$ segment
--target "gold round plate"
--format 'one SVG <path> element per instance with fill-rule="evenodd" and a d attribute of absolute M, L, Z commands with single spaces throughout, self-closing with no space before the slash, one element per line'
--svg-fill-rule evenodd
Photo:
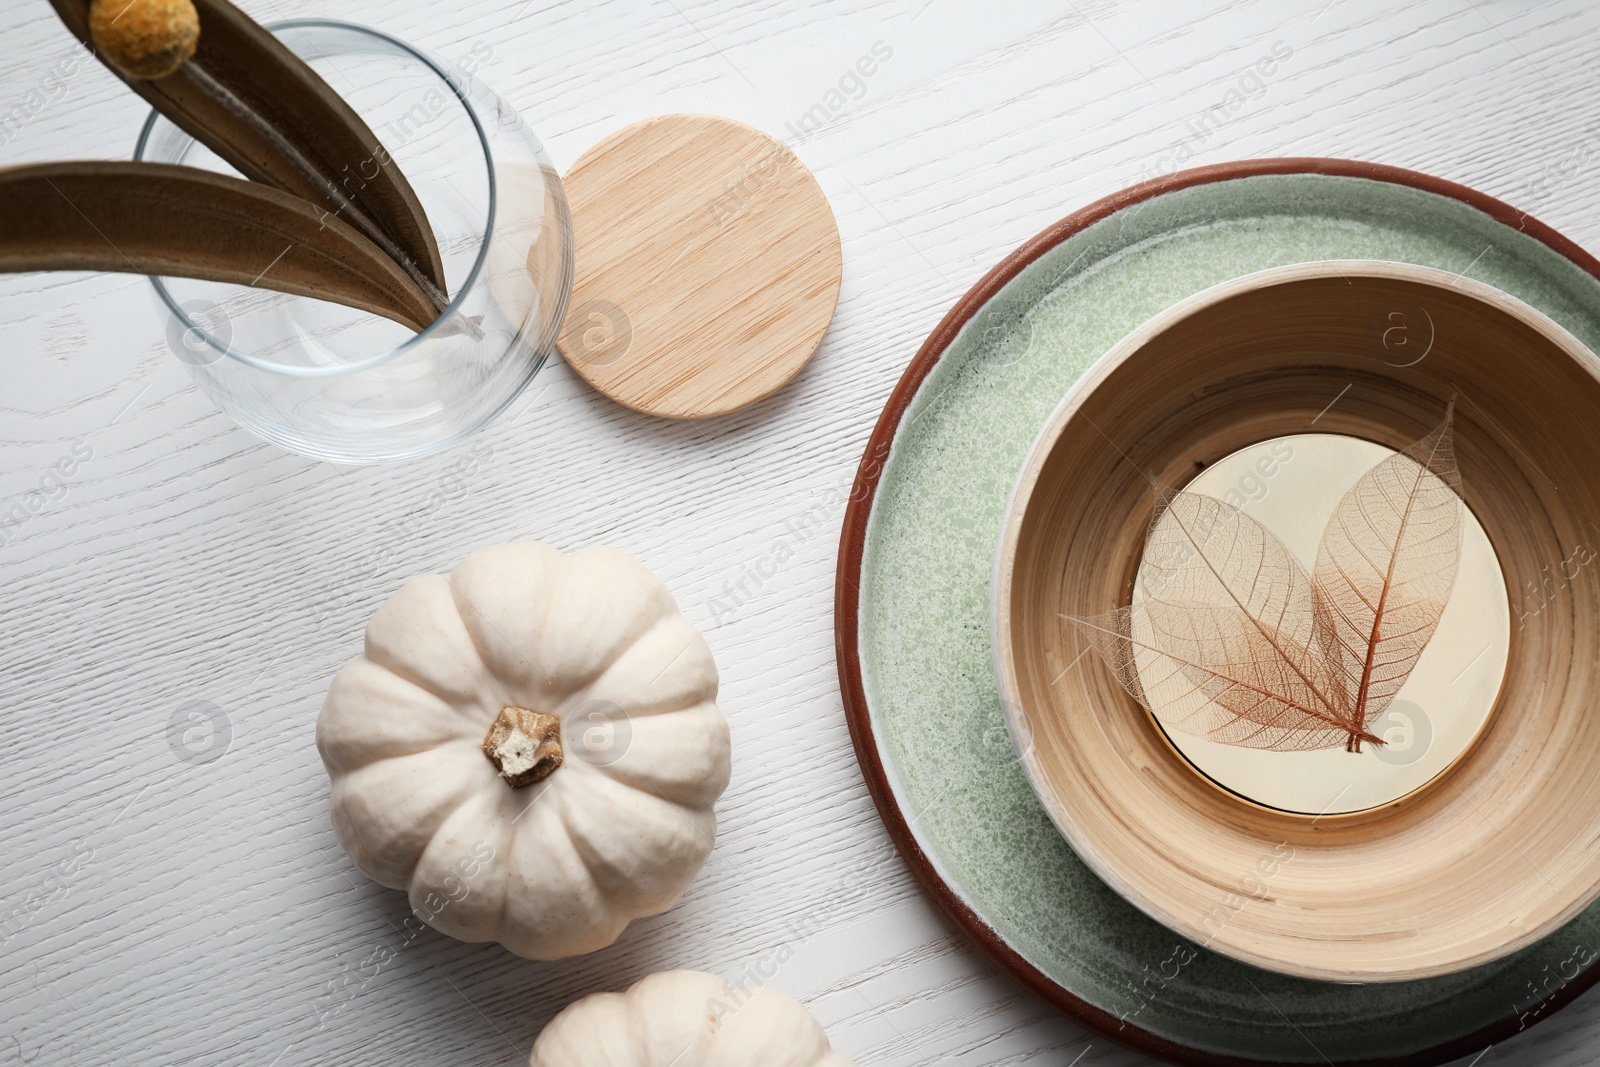
<path fill-rule="evenodd" d="M 1151 479 L 1179 488 L 1203 466 L 1248 445 L 1312 427 L 1402 449 L 1434 428 L 1452 398 L 1463 495 L 1498 553 L 1513 606 L 1523 589 L 1542 589 L 1600 533 L 1600 360 L 1571 335 L 1533 308 L 1489 286 L 1426 267 L 1352 260 L 1278 268 L 1226 283 L 1171 308 L 1110 351 L 1068 394 L 1040 437 L 1017 484 L 1003 532 L 994 585 L 995 664 L 1011 730 L 1034 788 L 1058 827 L 1092 869 L 1139 908 L 1200 945 L 1270 970 L 1322 980 L 1380 982 L 1444 975 L 1498 959 L 1551 933 L 1600 896 L 1600 717 L 1593 698 L 1600 681 L 1600 590 L 1590 572 L 1564 578 L 1536 612 L 1514 613 L 1508 669 L 1495 709 L 1472 747 L 1429 785 L 1383 808 L 1334 817 L 1304 816 L 1263 808 L 1214 786 L 1180 756 L 1065 618 L 1127 605 L 1152 507 Z M 1424 357 L 1403 365 L 1382 342 L 1395 311 L 1428 329 Z"/>

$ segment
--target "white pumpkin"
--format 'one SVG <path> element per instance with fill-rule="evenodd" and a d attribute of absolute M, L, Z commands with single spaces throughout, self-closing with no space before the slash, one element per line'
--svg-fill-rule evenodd
<path fill-rule="evenodd" d="M 622 993 L 603 993 L 587 996 L 564 1009 L 540 1034 L 530 1056 L 530 1067 L 853 1067 L 851 1061 L 832 1049 L 822 1027 L 797 1000 L 765 987 L 746 989 L 732 987 L 714 975 L 690 971 L 672 971 L 649 976 Z"/>
<path fill-rule="evenodd" d="M 366 629 L 364 653 L 336 675 L 319 716 L 316 741 L 332 782 L 332 819 L 341 844 L 362 871 L 387 887 L 405 889 L 419 919 L 461 941 L 496 941 L 525 958 L 557 960 L 612 944 L 631 920 L 664 912 L 678 900 L 711 851 L 715 830 L 713 806 L 730 777 L 729 728 L 714 703 L 718 673 L 705 640 L 681 615 L 663 583 L 615 550 L 593 548 L 568 556 L 547 545 L 525 541 L 472 552 L 450 575 L 413 578 L 378 609 Z"/>

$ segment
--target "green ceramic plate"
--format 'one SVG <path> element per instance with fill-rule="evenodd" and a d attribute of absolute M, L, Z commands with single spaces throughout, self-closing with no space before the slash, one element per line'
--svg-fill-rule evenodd
<path fill-rule="evenodd" d="M 916 357 L 886 408 L 862 462 L 841 543 L 836 605 L 841 683 L 859 759 L 891 834 L 933 898 L 978 948 L 1032 992 L 1101 1033 L 1181 1063 L 1438 1063 L 1476 1051 L 1548 1016 L 1600 977 L 1600 904 L 1537 946 L 1489 966 L 1434 980 L 1366 986 L 1314 982 L 1261 971 L 1208 952 L 1146 917 L 1094 876 L 1057 833 L 1015 760 L 993 679 L 989 613 L 991 568 L 1010 490 L 1036 436 L 1073 382 L 1116 342 L 1170 304 L 1221 282 L 1270 267 L 1314 260 L 1393 259 L 1435 267 L 1487 282 L 1542 310 L 1593 349 L 1600 350 L 1600 263 L 1545 226 L 1482 194 L 1413 172 L 1328 160 L 1272 160 L 1188 171 L 1120 194 L 1062 221 L 1001 264 L 954 308 Z"/>

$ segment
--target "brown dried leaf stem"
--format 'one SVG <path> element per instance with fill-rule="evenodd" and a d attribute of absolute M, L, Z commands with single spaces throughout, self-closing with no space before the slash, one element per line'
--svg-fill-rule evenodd
<path fill-rule="evenodd" d="M 190 277 L 253 286 L 337 302 L 394 320 L 419 331 L 435 318 L 434 304 L 388 256 L 346 223 L 323 215 L 301 198 L 258 184 L 194 168 L 141 162 L 73 161 L 0 168 L 0 271 L 97 270 Z"/>
<path fill-rule="evenodd" d="M 416 195 L 373 131 L 315 71 L 257 23 L 225 0 L 194 0 L 202 28 L 196 54 L 169 76 L 146 80 L 127 77 L 107 63 L 130 87 L 181 128 L 206 145 L 247 178 L 302 197 L 363 232 L 409 272 L 440 311 L 446 304 L 442 261 L 428 219 Z M 85 44 L 90 46 L 87 0 L 50 0 L 64 23 Z"/>

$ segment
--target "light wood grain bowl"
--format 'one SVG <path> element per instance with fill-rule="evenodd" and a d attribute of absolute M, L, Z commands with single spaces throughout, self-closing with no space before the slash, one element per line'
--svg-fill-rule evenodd
<path fill-rule="evenodd" d="M 1229 282 L 1175 307 L 1117 346 L 1074 387 L 1041 436 L 1016 487 L 993 582 L 996 668 L 1009 723 L 1033 786 L 1065 837 L 1098 874 L 1141 909 L 1194 942 L 1266 969 L 1332 981 L 1395 981 L 1445 974 L 1495 960 L 1554 931 L 1600 895 L 1600 562 L 1552 585 L 1545 580 L 1600 538 L 1600 363 L 1583 345 L 1539 312 L 1488 286 L 1431 269 L 1376 261 L 1290 266 Z M 1251 443 L 1305 431 L 1351 434 L 1400 450 L 1436 426 L 1452 396 L 1464 495 L 1499 554 L 1513 610 L 1509 670 L 1488 725 L 1465 755 L 1428 786 L 1383 809 L 1332 818 L 1297 816 L 1259 807 L 1216 788 L 1175 753 L 1147 711 L 1129 697 L 1061 613 L 1089 614 L 1128 603 L 1153 502 L 1150 478 L 1179 487 L 1205 466 Z M 1413 342 L 1424 341 L 1430 317 L 1433 343 L 1419 363 L 1383 345 L 1383 329 L 1405 320 Z M 1528 583 L 1554 591 L 1541 611 L 1518 618 Z"/>

